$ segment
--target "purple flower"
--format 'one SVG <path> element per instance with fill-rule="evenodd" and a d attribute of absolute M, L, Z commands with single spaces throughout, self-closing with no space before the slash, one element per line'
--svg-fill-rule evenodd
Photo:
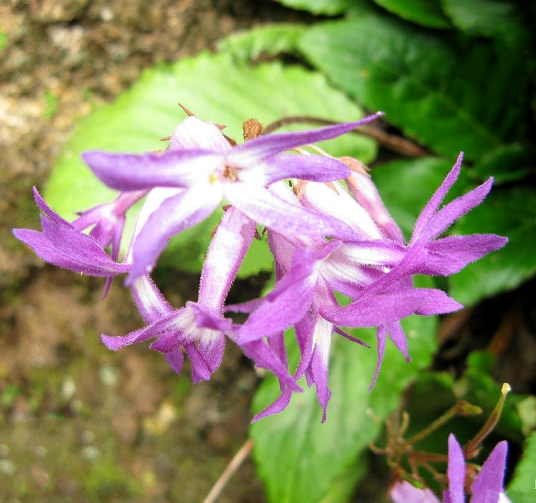
<path fill-rule="evenodd" d="M 290 233 L 341 236 L 349 237 L 353 234 L 345 223 L 298 206 L 288 204 L 267 188 L 273 183 L 288 178 L 297 178 L 322 182 L 327 182 L 348 176 L 351 172 L 345 164 L 335 159 L 323 156 L 286 154 L 281 152 L 306 144 L 337 137 L 379 117 L 379 113 L 359 121 L 326 127 L 318 130 L 275 134 L 261 136 L 236 146 L 231 145 L 215 124 L 203 122 L 195 117 L 188 117 L 176 129 L 172 136 L 169 151 L 139 155 L 109 153 L 97 151 L 85 153 L 83 157 L 96 176 L 111 188 L 123 191 L 165 189 L 154 200 L 135 236 L 132 245 L 133 268 L 129 280 L 149 272 L 170 237 L 204 220 L 218 207 L 224 198 L 253 220 L 269 228 Z"/>
<path fill-rule="evenodd" d="M 106 277 L 115 276 L 129 272 L 131 268 L 129 264 L 116 262 L 102 249 L 112 242 L 117 243 L 118 239 L 113 237 L 121 233 L 113 223 L 107 232 L 98 232 L 94 235 L 87 235 L 80 231 L 96 221 L 82 217 L 72 223 L 67 222 L 48 206 L 34 187 L 34 197 L 37 205 L 42 212 L 41 218 L 42 232 L 29 229 L 14 229 L 13 232 L 16 238 L 32 248 L 39 257 L 52 264 L 72 271 L 91 276 Z M 79 221 L 83 221 L 82 226 Z"/>
<path fill-rule="evenodd" d="M 186 353 L 192 363 L 192 380 L 196 382 L 209 379 L 211 375 L 220 365 L 223 355 L 225 343 L 225 334 L 232 331 L 232 321 L 223 317 L 223 305 L 230 287 L 234 280 L 255 233 L 255 223 L 234 207 L 230 207 L 226 211 L 211 242 L 203 268 L 197 302 L 187 302 L 185 307 L 176 310 L 172 308 L 147 275 L 136 278 L 131 286 L 136 304 L 147 326 L 124 336 L 109 336 L 104 334 L 100 337 L 109 349 L 116 350 L 129 345 L 155 339 L 149 347 L 162 353 L 174 371 L 180 374 L 183 363 L 183 354 Z M 285 366 L 271 349 L 261 341 L 255 341 L 242 346 L 243 351 L 260 366 L 269 369 L 295 391 L 300 389 L 289 374 Z"/>
<path fill-rule="evenodd" d="M 470 488 L 471 494 L 471 503 L 509 503 L 510 501 L 505 494 L 503 485 L 507 454 L 507 442 L 503 441 L 498 443 L 482 466 L 481 470 L 472 483 Z M 443 494 L 443 503 L 465 503 L 466 469 L 463 450 L 452 433 L 448 439 L 448 488 Z M 395 483 L 390 495 L 394 503 L 440 503 L 439 499 L 428 489 L 420 489 L 405 481 Z"/>
<path fill-rule="evenodd" d="M 391 241 L 358 243 L 358 247 L 376 247 L 383 250 L 383 254 L 390 259 L 394 267 L 381 277 L 363 289 L 349 306 L 323 309 L 322 315 L 332 322 L 339 325 L 357 327 L 363 326 L 360 320 L 361 302 L 370 295 L 381 296 L 388 292 L 411 292 L 411 276 L 418 273 L 433 276 L 447 276 L 458 272 L 468 264 L 477 260 L 489 253 L 505 246 L 507 238 L 491 234 L 480 234 L 461 236 L 452 236 L 436 239 L 459 218 L 481 203 L 489 192 L 492 184 L 491 178 L 483 184 L 439 209 L 441 203 L 458 177 L 463 157 L 461 153 L 454 167 L 418 217 L 411 240 L 407 246 Z M 384 351 L 387 332 L 395 344 L 407 357 L 405 336 L 400 324 L 391 320 L 378 327 L 378 364 L 374 379 L 377 377 Z M 463 307 L 445 295 L 442 299 L 438 298 L 417 309 L 414 314 L 444 314 Z"/>
<path fill-rule="evenodd" d="M 462 156 L 426 206 L 417 221 L 412 239 L 407 246 L 398 241 L 401 234 L 370 184 L 359 195 L 360 205 L 335 182 L 329 185 L 309 182 L 299 188 L 300 202 L 293 200 L 277 185 L 278 194 L 296 205 L 300 203 L 334 218 L 343 219 L 356 234 L 353 240 L 327 240 L 320 236 L 296 236 L 289 233 L 270 232 L 270 242 L 276 265 L 278 280 L 273 290 L 264 299 L 235 308 L 252 314 L 236 333 L 236 340 L 243 343 L 266 337 L 281 338 L 284 330 L 294 325 L 302 359 L 294 376 L 297 380 L 305 374 L 309 385 L 315 383 L 319 401 L 325 413 L 330 394 L 328 384 L 329 349 L 333 332 L 347 336 L 340 327 L 377 327 L 378 359 L 371 387 L 378 376 L 388 335 L 399 350 L 409 359 L 406 337 L 400 323 L 403 318 L 415 314 L 427 316 L 452 312 L 464 307 L 438 289 L 413 288 L 412 279 L 413 274 L 447 275 L 458 271 L 468 263 L 505 245 L 507 239 L 493 235 L 475 235 L 435 239 L 458 218 L 481 202 L 491 188 L 491 180 L 438 210 L 439 205 L 459 174 Z M 283 388 L 281 397 L 256 418 L 284 410 L 290 399 L 289 391 Z M 349 305 L 339 306 L 332 292 L 336 291 L 353 299 Z"/>

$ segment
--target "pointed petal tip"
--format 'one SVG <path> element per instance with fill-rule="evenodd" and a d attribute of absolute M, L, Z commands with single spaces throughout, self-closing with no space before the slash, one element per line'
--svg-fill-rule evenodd
<path fill-rule="evenodd" d="M 108 349 L 113 351 L 117 351 L 123 347 L 117 337 L 111 336 L 105 334 L 101 334 L 100 337 L 102 342 L 106 347 Z"/>

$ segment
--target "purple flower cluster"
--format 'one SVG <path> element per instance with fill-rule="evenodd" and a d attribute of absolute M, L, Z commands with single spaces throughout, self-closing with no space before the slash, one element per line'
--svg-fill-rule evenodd
<path fill-rule="evenodd" d="M 35 199 L 42 213 L 42 232 L 16 228 L 13 234 L 49 263 L 84 274 L 110 278 L 124 274 L 146 326 L 125 336 L 102 336 L 103 343 L 112 350 L 153 339 L 150 348 L 160 351 L 176 373 L 181 371 L 185 353 L 191 362 L 192 381 L 208 380 L 222 360 L 226 338 L 234 341 L 257 366 L 271 370 L 281 382 L 281 396 L 255 419 L 284 410 L 294 392 L 302 390 L 296 382 L 305 375 L 308 386 L 314 385 L 325 416 L 329 399 L 328 372 L 331 338 L 336 334 L 364 344 L 345 332 L 343 327 L 377 327 L 378 364 L 372 382 L 377 378 L 388 337 L 409 360 L 407 342 L 400 321 L 411 314 L 428 315 L 448 313 L 463 307 L 440 290 L 413 287 L 412 275 L 446 276 L 458 272 L 469 263 L 505 245 L 507 239 L 494 235 L 441 236 L 456 220 L 482 202 L 491 188 L 492 179 L 441 208 L 441 203 L 460 173 L 462 156 L 420 214 L 409 244 L 404 241 L 401 231 L 384 206 L 371 179 L 355 160 L 312 153 L 298 147 L 339 136 L 381 116 L 376 114 L 357 122 L 345 123 L 309 131 L 261 135 L 238 145 L 228 139 L 217 125 L 189 116 L 175 129 L 166 152 L 137 155 L 92 151 L 82 157 L 102 183 L 121 192 L 115 201 L 81 213 L 77 220 L 69 223 L 49 208 L 35 190 Z M 168 239 L 206 219 L 224 201 L 226 209 L 210 243 L 202 271 L 198 299 L 177 310 L 166 301 L 149 276 Z M 262 298 L 235 306 L 225 306 L 226 298 L 252 240 L 258 233 L 257 225 L 267 231 L 269 245 L 274 258 L 276 282 L 272 291 Z M 117 261 L 126 212 L 140 199 L 145 197 L 125 259 Z M 283 332 L 293 326 L 301 357 L 298 367 L 289 373 Z M 248 314 L 244 324 L 238 324 L 225 314 L 231 310 Z M 336 292 L 350 299 L 344 307 L 337 302 Z"/>
<path fill-rule="evenodd" d="M 470 485 L 471 503 L 510 503 L 510 499 L 505 494 L 503 485 L 506 466 L 507 450 L 507 441 L 501 441 L 496 446 L 487 459 L 476 477 Z M 466 481 L 466 465 L 462 449 L 452 433 L 448 440 L 448 488 L 443 494 L 443 503 L 465 503 Z M 395 483 L 390 493 L 393 503 L 441 503 L 430 489 L 420 489 L 405 481 Z"/>

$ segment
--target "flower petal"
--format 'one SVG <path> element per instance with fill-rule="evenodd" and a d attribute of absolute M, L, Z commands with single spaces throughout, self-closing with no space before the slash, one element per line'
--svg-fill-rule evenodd
<path fill-rule="evenodd" d="M 49 263 L 72 271 L 90 276 L 101 277 L 109 277 L 127 273 L 131 270 L 131 266 L 127 264 L 121 264 L 113 261 L 92 237 L 68 227 L 56 226 L 45 218 L 42 219 L 46 233 L 28 229 L 13 229 L 13 234 L 17 239 L 33 249 L 38 256 Z"/>
<path fill-rule="evenodd" d="M 222 194 L 219 185 L 204 187 L 193 187 L 163 201 L 159 208 L 153 212 L 135 237 L 132 246 L 132 270 L 127 283 L 132 281 L 137 277 L 148 273 L 154 265 L 159 254 L 167 245 L 170 238 L 180 232 L 197 224 L 209 216 L 220 203 Z"/>
<path fill-rule="evenodd" d="M 417 488 L 407 481 L 400 481 L 395 484 L 391 490 L 390 495 L 393 503 L 441 503 L 431 490 L 427 488 L 423 489 Z"/>
<path fill-rule="evenodd" d="M 331 236 L 337 238 L 346 238 L 351 239 L 356 237 L 355 233 L 344 223 L 334 218 L 286 202 L 265 188 L 251 184 L 234 183 L 225 186 L 225 195 L 230 202 L 248 216 L 257 222 L 271 229 L 284 234 L 313 235 Z"/>
<path fill-rule="evenodd" d="M 283 278 L 277 282 L 272 292 L 262 299 L 262 303 L 249 317 L 237 332 L 236 337 L 239 343 L 251 342 L 265 336 L 267 337 L 285 330 L 295 323 L 299 322 L 304 317 L 312 302 L 316 289 L 318 276 L 317 265 L 335 249 L 340 243 L 333 240 L 319 250 L 297 249 L 293 258 L 293 266 Z"/>
<path fill-rule="evenodd" d="M 200 182 L 206 184 L 210 183 L 210 175 L 215 171 L 224 167 L 223 158 L 221 154 L 203 150 L 170 150 L 162 153 L 132 154 L 121 154 L 98 151 L 85 152 L 82 157 L 97 177 L 105 184 L 111 188 L 123 191 L 133 191 L 163 187 L 187 187 Z"/>
<path fill-rule="evenodd" d="M 453 434 L 450 434 L 448 438 L 448 469 L 447 469 L 449 485 L 448 491 L 451 503 L 464 503 L 465 501 L 464 490 L 466 473 L 464 455 L 461 447 Z"/>
<path fill-rule="evenodd" d="M 252 242 L 256 229 L 255 222 L 234 207 L 230 207 L 225 212 L 211 241 L 203 267 L 200 284 L 198 301 L 205 309 L 210 309 L 213 314 L 221 314 L 224 301 L 241 265 L 245 255 Z"/>
<path fill-rule="evenodd" d="M 323 307 L 320 311 L 321 315 L 336 325 L 355 327 L 373 327 L 396 322 L 413 314 L 429 315 L 452 312 L 464 307 L 439 290 L 419 288 L 420 289 L 404 289 L 398 292 L 378 295 L 363 299 L 359 299 L 348 306 L 335 308 L 331 307 Z"/>
<path fill-rule="evenodd" d="M 476 261 L 491 252 L 499 249 L 506 245 L 508 239 L 497 235 L 483 234 L 474 234 L 476 235 L 453 236 L 447 237 L 430 243 L 427 247 L 428 251 L 428 256 L 425 265 L 420 274 L 447 276 L 458 272 L 468 264 Z"/>
<path fill-rule="evenodd" d="M 473 482 L 471 487 L 472 495 L 471 503 L 496 503 L 499 499 L 500 493 L 504 493 L 504 488 L 503 484 L 506 466 L 508 446 L 506 440 L 498 443 L 484 463 L 480 472 Z"/>
<path fill-rule="evenodd" d="M 382 112 L 377 113 L 355 122 L 337 124 L 319 129 L 287 133 L 279 133 L 260 136 L 244 143 L 233 148 L 229 158 L 233 165 L 247 167 L 251 166 L 276 154 L 302 145 L 314 143 L 338 137 L 363 125 L 373 121 L 382 116 Z"/>
<path fill-rule="evenodd" d="M 428 226 L 430 220 L 434 215 L 448 192 L 459 176 L 463 159 L 463 152 L 459 155 L 455 164 L 441 185 L 434 194 L 420 214 L 415 224 L 411 243 L 412 243 L 421 238 L 425 228 Z"/>
<path fill-rule="evenodd" d="M 210 122 L 205 122 L 194 116 L 190 116 L 183 120 L 176 128 L 173 132 L 170 139 L 170 150 L 190 150 L 201 149 L 222 153 L 226 152 L 232 148 L 229 143 L 216 125 Z"/>
<path fill-rule="evenodd" d="M 440 235 L 459 218 L 481 203 L 490 191 L 492 186 L 493 180 L 491 177 L 490 179 L 475 189 L 449 203 L 435 214 L 429 221 L 422 233 L 420 239 L 431 241 Z"/>
<path fill-rule="evenodd" d="M 240 180 L 246 183 L 257 183 L 260 185 L 267 186 L 277 181 L 292 178 L 296 178 L 304 180 L 309 180 L 317 182 L 329 182 L 342 179 L 348 176 L 351 171 L 345 164 L 336 159 L 324 156 L 316 155 L 280 154 L 267 159 L 263 162 L 242 171 L 239 176 Z"/>

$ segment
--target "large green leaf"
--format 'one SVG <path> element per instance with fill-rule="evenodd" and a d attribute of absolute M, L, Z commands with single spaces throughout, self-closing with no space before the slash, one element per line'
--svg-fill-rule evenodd
<path fill-rule="evenodd" d="M 473 34 L 492 36 L 514 30 L 518 29 L 520 24 L 520 16 L 517 5 L 510 0 L 481 0 L 477 1 L 457 0 L 439 0 L 444 11 L 455 25 L 461 30 L 465 30 Z"/>
<path fill-rule="evenodd" d="M 321 412 L 314 389 L 307 389 L 302 393 L 295 395 L 287 409 L 278 415 L 264 419 L 251 426 L 251 434 L 255 442 L 254 452 L 260 475 L 265 483 L 269 501 L 280 503 L 310 503 L 319 501 L 329 490 L 333 481 L 337 479 L 379 433 L 384 419 L 398 404 L 401 393 L 415 377 L 419 369 L 429 364 L 435 347 L 436 320 L 432 318 L 412 317 L 404 321 L 412 360 L 409 365 L 393 345 L 388 345 L 384 362 L 376 385 L 370 394 L 367 390 L 374 372 L 376 353 L 374 349 L 366 349 L 336 336 L 333 342 L 330 366 L 330 387 L 333 393 L 328 409 L 326 423 L 321 423 Z M 275 379 L 267 378 L 262 384 L 254 400 L 254 409 L 258 411 L 277 397 L 279 389 Z M 354 335 L 375 346 L 375 335 L 373 329 L 354 330 Z M 329 501 L 346 501 L 341 499 Z"/>
<path fill-rule="evenodd" d="M 437 153 L 453 157 L 461 150 L 465 151 L 467 160 L 476 159 L 500 143 L 526 115 L 523 102 L 525 79 L 518 76 L 518 55 L 495 51 L 493 44 L 478 40 L 451 42 L 441 36 L 386 16 L 369 15 L 355 19 L 322 23 L 311 28 L 300 41 L 299 47 L 313 65 L 323 70 L 334 82 L 368 108 L 386 111 L 386 120 L 402 129 L 407 135 L 416 138 Z M 497 107 L 495 103 L 509 103 L 508 107 Z M 512 102 L 512 96 L 520 97 L 520 101 Z"/>
<path fill-rule="evenodd" d="M 469 172 L 470 177 L 479 181 L 483 181 L 493 175 L 495 186 L 502 183 L 516 181 L 525 177 L 530 171 L 530 167 L 532 163 L 528 149 L 522 145 L 515 143 L 513 144 L 504 144 L 482 156 Z"/>
<path fill-rule="evenodd" d="M 66 218 L 73 219 L 76 212 L 110 200 L 114 197 L 114 192 L 104 187 L 81 161 L 80 155 L 84 150 L 98 149 L 121 151 L 141 152 L 164 148 L 166 144 L 158 139 L 168 136 L 184 115 L 176 103 L 181 102 L 203 119 L 227 125 L 226 134 L 240 140 L 242 121 L 254 117 L 266 124 L 289 115 L 309 115 L 340 121 L 357 119 L 363 116 L 363 112 L 343 94 L 329 86 L 322 75 L 296 67 L 285 67 L 278 63 L 265 64 L 252 68 L 226 54 L 212 55 L 205 53 L 196 57 L 182 60 L 172 66 L 162 66 L 146 71 L 138 82 L 112 105 L 104 106 L 82 121 L 66 144 L 55 166 L 46 189 L 45 195 L 50 205 Z M 211 233 L 217 224 L 219 213 L 171 241 L 162 262 L 187 270 L 200 271 Z M 334 156 L 349 155 L 369 161 L 376 156 L 376 144 L 369 139 L 354 134 L 319 144 Z M 247 274 L 271 267 L 271 260 L 264 243 L 255 243 L 258 252 L 248 258 Z"/>
<path fill-rule="evenodd" d="M 363 3 L 363 0 L 274 0 L 290 8 L 308 11 L 314 14 L 334 15 L 341 14 L 351 9 L 356 4 Z"/>
<path fill-rule="evenodd" d="M 507 493 L 513 503 L 533 503 L 535 499 L 536 487 L 536 476 L 535 472 L 536 462 L 536 432 L 533 432 L 527 439 L 524 450 L 523 458 L 517 466 L 515 472 L 514 476 L 507 489 Z"/>
<path fill-rule="evenodd" d="M 281 23 L 279 24 L 271 24 L 259 27 L 243 32 L 239 32 L 224 39 L 218 44 L 218 49 L 244 60 L 253 60 L 266 55 L 273 56 L 285 52 L 289 53 L 296 52 L 296 48 L 300 37 L 305 31 L 307 27 L 302 24 Z"/>
<path fill-rule="evenodd" d="M 439 0 L 373 0 L 380 6 L 404 19 L 432 28 L 448 28 L 450 25 L 448 21 L 444 16 L 442 12 Z"/>
<path fill-rule="evenodd" d="M 483 233 L 494 233 L 508 237 L 509 241 L 506 247 L 483 258 L 450 278 L 450 294 L 459 301 L 465 304 L 475 303 L 482 298 L 509 289 L 513 289 L 536 272 L 536 254 L 534 250 L 536 239 L 536 193 L 526 185 L 494 190 L 481 205 L 462 218 L 454 227 L 454 232 L 458 234 Z"/>

